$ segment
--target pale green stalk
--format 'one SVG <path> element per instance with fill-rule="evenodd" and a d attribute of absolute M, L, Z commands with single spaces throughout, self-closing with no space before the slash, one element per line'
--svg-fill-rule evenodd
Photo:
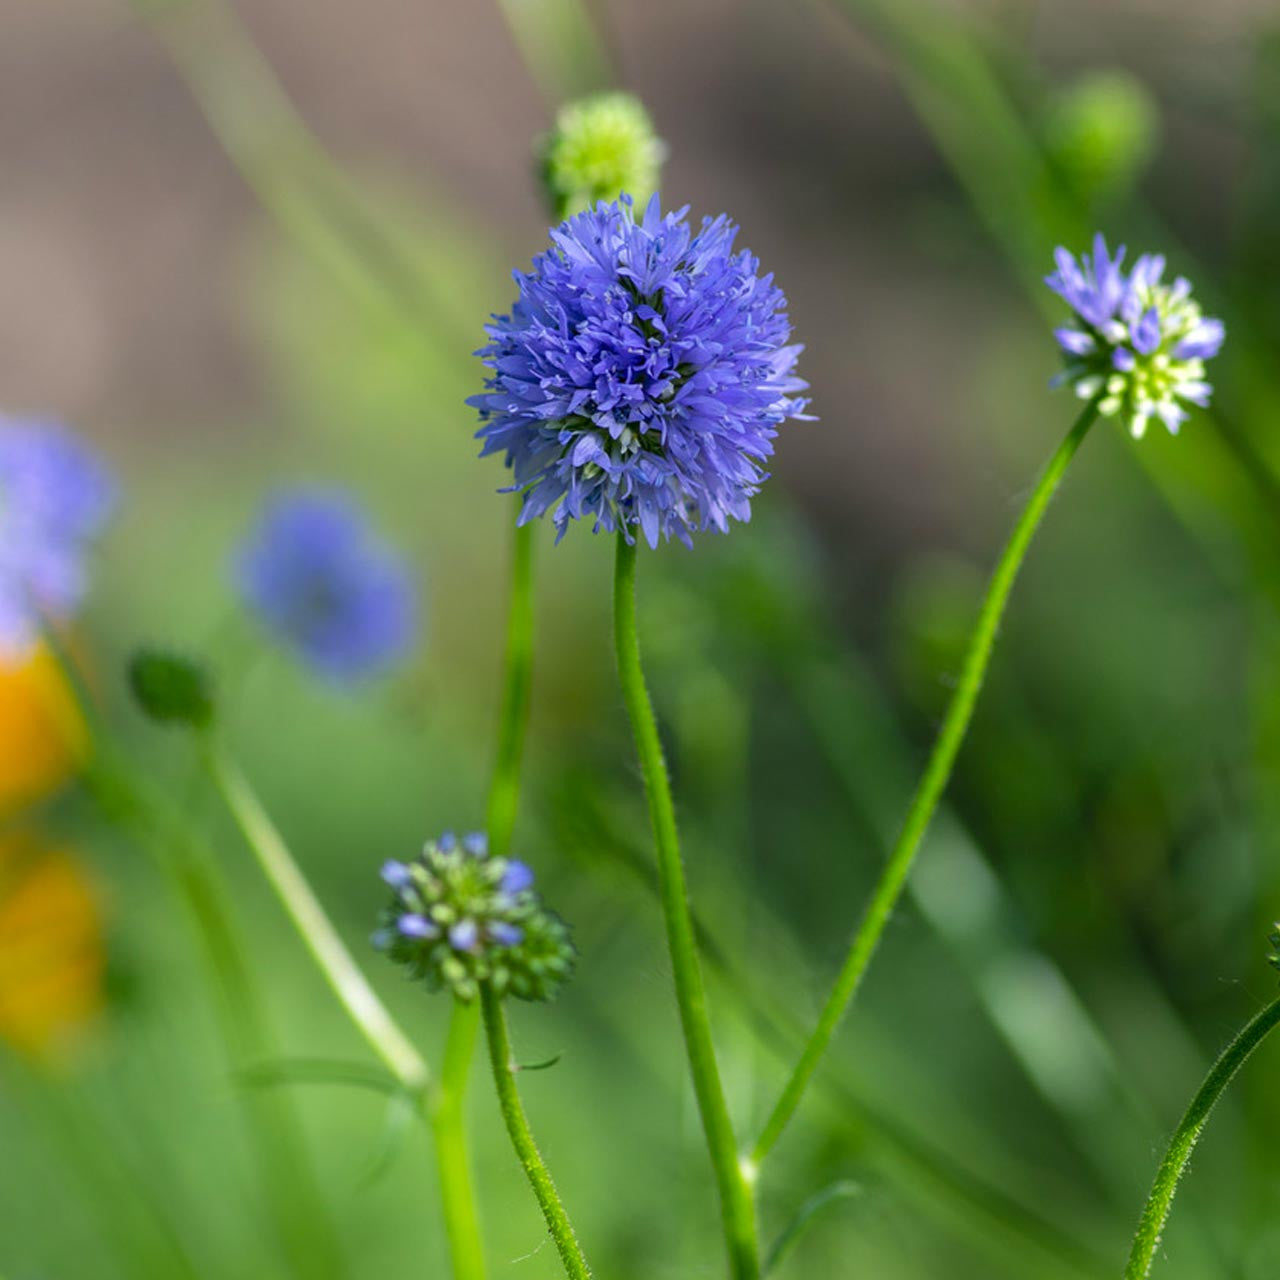
<path fill-rule="evenodd" d="M 298 934 L 351 1021 L 406 1094 L 410 1095 L 432 1125 L 443 1210 L 454 1280 L 485 1280 L 485 1261 L 465 1130 L 465 1090 L 476 1030 L 475 1016 L 456 1004 L 451 1023 L 442 1078 L 433 1085 L 429 1066 L 389 1013 L 335 929 L 277 829 L 240 770 L 211 742 L 202 743 L 202 757 L 209 775 Z"/>

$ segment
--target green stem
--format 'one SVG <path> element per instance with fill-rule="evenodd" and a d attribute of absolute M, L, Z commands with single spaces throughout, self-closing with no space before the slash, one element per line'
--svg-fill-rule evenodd
<path fill-rule="evenodd" d="M 431 1113 L 441 1197 L 452 1266 L 453 1280 L 485 1280 L 486 1266 L 482 1238 L 474 1193 L 465 1119 L 465 1099 L 479 1024 L 478 1008 L 455 1000 L 446 1045 L 440 1082 L 435 1092 Z"/>
<path fill-rule="evenodd" d="M 515 1082 L 515 1070 L 505 1013 L 501 1000 L 487 982 L 482 985 L 480 999 L 497 1095 L 506 1127 L 518 1157 L 536 1197 L 567 1274 L 573 1280 L 590 1280 L 591 1274 L 566 1211 L 535 1142 Z"/>
<path fill-rule="evenodd" d="M 1123 1280 L 1142 1280 L 1149 1275 L 1179 1182 L 1214 1107 L 1236 1074 L 1257 1047 L 1280 1022 L 1280 1000 L 1275 1000 L 1247 1024 L 1212 1066 L 1176 1131 L 1157 1173 L 1139 1223 Z"/>
<path fill-rule="evenodd" d="M 510 598 L 504 668 L 504 683 L 500 713 L 497 750 L 487 803 L 486 826 L 492 856 L 506 856 L 509 851 L 517 808 L 522 761 L 532 685 L 534 525 L 515 526 L 513 533 Z"/>
<path fill-rule="evenodd" d="M 167 795 L 153 786 L 114 745 L 78 667 L 53 626 L 45 626 L 44 639 L 77 703 L 91 736 L 90 762 L 85 773 L 86 786 L 109 819 L 132 830 L 173 884 L 194 921 L 212 979 L 220 1031 L 232 1070 L 275 1055 L 274 1039 L 252 963 L 236 923 L 231 897 L 212 854 L 190 829 Z M 242 1096 L 245 1131 L 259 1165 L 263 1187 L 281 1245 L 300 1274 L 335 1277 L 345 1274 L 339 1241 L 323 1199 L 297 1119 L 287 1099 L 253 1092 Z"/>
<path fill-rule="evenodd" d="M 1097 407 L 1094 400 L 1084 409 L 1043 471 L 1015 526 L 996 567 L 966 653 L 960 678 L 921 780 L 911 802 L 907 817 L 855 934 L 847 956 L 811 1036 L 753 1150 L 751 1159 L 757 1167 L 772 1149 L 795 1112 L 852 999 L 856 993 L 905 886 L 913 861 L 946 785 L 971 720 L 993 650 L 1002 615 L 1018 573 L 1034 535 L 1064 475 L 1094 421 Z"/>
<path fill-rule="evenodd" d="M 620 533 L 617 544 L 614 607 L 615 644 L 620 683 L 645 782 L 657 858 L 659 887 L 681 1023 L 695 1091 L 720 1197 L 722 1217 L 733 1277 L 737 1280 L 755 1280 L 760 1274 L 754 1204 L 748 1174 L 739 1156 L 717 1063 L 681 855 L 673 799 L 656 720 L 643 675 L 636 622 L 636 546 Z"/>
<path fill-rule="evenodd" d="M 293 858 L 282 837 L 245 778 L 225 752 L 210 741 L 202 743 L 201 757 L 209 776 L 308 951 L 357 1029 L 395 1078 L 409 1093 L 420 1094 L 430 1082 L 428 1065 L 390 1015 L 347 948 Z"/>

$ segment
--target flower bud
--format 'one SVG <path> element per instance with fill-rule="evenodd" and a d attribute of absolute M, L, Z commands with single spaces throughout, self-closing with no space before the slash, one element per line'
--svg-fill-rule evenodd
<path fill-rule="evenodd" d="M 214 719 L 215 705 L 211 675 L 196 662 L 173 654 L 156 651 L 139 651 L 130 660 L 128 672 L 130 687 L 139 706 L 151 719 L 164 723 L 183 725 L 192 728 L 206 728 Z"/>
<path fill-rule="evenodd" d="M 559 111 L 554 129 L 539 145 L 539 171 L 556 221 L 595 205 L 599 201 L 614 202 L 624 191 L 642 205 L 658 187 L 661 166 L 666 150 L 641 102 L 627 93 L 598 94 L 566 105 Z"/>
<path fill-rule="evenodd" d="M 476 832 L 458 839 L 450 832 L 426 844 L 420 856 L 411 862 L 387 861 L 380 875 L 393 894 L 371 942 L 434 991 L 448 987 L 459 1000 L 474 1001 L 482 983 L 489 983 L 500 996 L 508 994 L 530 1001 L 547 1001 L 571 974 L 576 954 L 566 924 L 544 906 L 534 887 L 533 870 L 516 859 L 489 856 L 486 837 Z"/>

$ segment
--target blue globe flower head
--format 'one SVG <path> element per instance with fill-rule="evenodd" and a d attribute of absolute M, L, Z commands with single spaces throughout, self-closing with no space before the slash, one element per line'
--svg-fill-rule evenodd
<path fill-rule="evenodd" d="M 1158 255 L 1142 255 L 1128 273 L 1123 270 L 1124 247 L 1112 257 L 1101 234 L 1095 238 L 1093 253 L 1076 258 L 1062 247 L 1056 250 L 1057 271 L 1045 281 L 1074 311 L 1074 323 L 1054 331 L 1067 363 L 1058 381 L 1070 382 L 1083 400 L 1099 397 L 1099 413 L 1123 420 L 1135 438 L 1142 438 L 1153 418 L 1158 418 L 1174 435 L 1188 416 L 1186 405 L 1208 406 L 1212 388 L 1205 378 L 1204 362 L 1218 354 L 1226 334 L 1221 320 L 1204 317 L 1184 276 L 1164 283 L 1165 258 Z"/>
<path fill-rule="evenodd" d="M 486 392 L 467 401 L 481 414 L 482 454 L 503 453 L 523 500 L 521 523 L 551 511 L 560 538 L 571 520 L 591 519 L 595 531 L 640 531 L 651 546 L 674 536 L 690 546 L 693 532 L 728 529 L 730 519 L 747 521 L 781 422 L 806 416 L 805 384 L 794 373 L 801 346 L 791 344 L 785 297 L 748 251 L 733 249 L 738 228 L 723 215 L 692 228 L 685 209 L 663 215 L 656 194 L 638 220 L 629 197 L 576 214 L 551 232 L 553 247 L 535 259 L 532 272 L 514 275 L 520 293 L 509 315 L 495 317 L 487 329 L 491 342 L 478 353 L 492 371 Z"/>
<path fill-rule="evenodd" d="M 534 886 L 534 873 L 524 862 L 490 855 L 484 834 L 472 833 L 459 839 L 449 832 L 425 845 L 419 857 L 410 862 L 387 861 L 380 874 L 392 897 L 382 912 L 371 942 L 433 991 L 448 989 L 460 1000 L 473 1001 L 485 982 L 498 993 L 532 1001 L 549 1000 L 572 972 L 576 955 L 566 925 L 544 905 Z"/>
<path fill-rule="evenodd" d="M 347 494 L 331 490 L 302 488 L 280 492 L 269 500 L 235 559 L 235 576 L 242 599 L 272 634 L 321 676 L 345 684 L 379 673 L 405 655 L 415 635 L 416 597 L 406 563 L 373 532 L 365 514 Z"/>
<path fill-rule="evenodd" d="M 65 621 L 76 613 L 88 588 L 88 552 L 108 521 L 115 502 L 115 482 L 97 454 L 63 426 L 49 421 L 0 417 L 0 658 L 18 658 L 37 642 L 44 621 Z"/>

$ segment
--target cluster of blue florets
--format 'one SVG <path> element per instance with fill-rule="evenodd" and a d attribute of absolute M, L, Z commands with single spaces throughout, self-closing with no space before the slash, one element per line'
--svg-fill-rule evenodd
<path fill-rule="evenodd" d="M 1204 361 L 1217 355 L 1226 334 L 1221 320 L 1203 316 L 1185 276 L 1164 283 L 1165 259 L 1159 255 L 1141 255 L 1128 273 L 1123 270 L 1124 247 L 1111 257 L 1101 233 L 1095 239 L 1093 253 L 1076 258 L 1062 247 L 1056 251 L 1057 270 L 1045 282 L 1071 306 L 1075 322 L 1054 332 L 1067 361 L 1061 380 L 1072 383 L 1081 399 L 1098 399 L 1099 413 L 1121 419 L 1136 439 L 1144 435 L 1152 418 L 1158 418 L 1174 435 L 1188 416 L 1187 405 L 1208 406 L 1212 388 L 1205 378 Z"/>
<path fill-rule="evenodd" d="M 67 621 L 77 610 L 88 588 L 88 552 L 110 516 L 115 496 L 115 483 L 97 455 L 65 428 L 43 421 L 0 417 L 0 658 L 18 658 L 37 641 L 44 623 Z"/>
<path fill-rule="evenodd" d="M 339 683 L 349 683 L 377 673 L 404 655 L 414 637 L 416 598 L 410 573 L 404 560 L 375 533 L 364 511 L 344 491 L 304 487 L 281 491 L 270 499 L 236 556 L 235 575 L 242 599 L 272 634 L 321 676 Z"/>
<path fill-rule="evenodd" d="M 383 912 L 372 942 L 435 991 L 447 987 L 464 1002 L 474 1000 L 483 982 L 497 993 L 535 1001 L 549 1000 L 571 973 L 576 955 L 565 923 L 545 906 L 535 889 L 532 869 L 517 859 L 490 856 L 486 836 L 475 832 L 459 838 L 449 832 L 428 843 L 412 862 L 390 861 L 383 866 L 382 878 L 392 891 L 392 900 Z"/>
<path fill-rule="evenodd" d="M 805 415 L 804 383 L 793 374 L 801 347 L 791 344 L 785 297 L 749 252 L 733 250 L 737 227 L 723 215 L 692 229 L 685 209 L 663 215 L 656 194 L 638 219 L 628 197 L 581 212 L 552 231 L 553 247 L 535 260 L 532 272 L 515 274 L 520 294 L 509 315 L 495 317 L 481 355 L 492 371 L 487 392 L 469 400 L 482 416 L 483 454 L 503 453 L 524 498 L 521 522 L 552 512 L 561 537 L 571 519 L 591 519 L 596 530 L 641 532 L 650 545 L 673 536 L 688 544 L 697 530 L 727 531 L 730 519 L 749 520 L 751 499 L 759 490 L 779 423 Z"/>

